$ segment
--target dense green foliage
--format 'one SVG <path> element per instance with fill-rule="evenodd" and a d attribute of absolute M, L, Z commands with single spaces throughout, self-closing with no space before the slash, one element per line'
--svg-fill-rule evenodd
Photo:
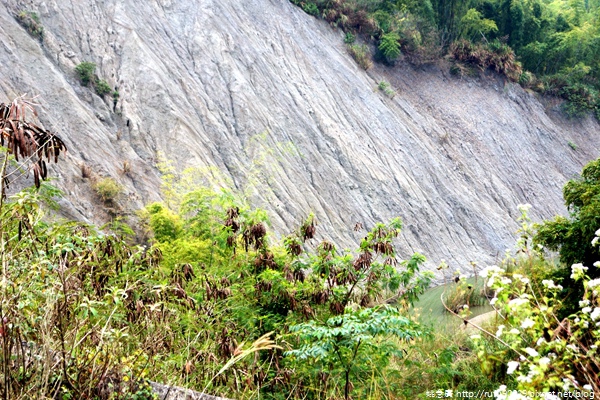
<path fill-rule="evenodd" d="M 570 180 L 563 189 L 565 204 L 571 213 L 570 218 L 558 217 L 551 221 L 547 221 L 539 226 L 536 241 L 552 250 L 559 251 L 561 260 L 564 264 L 569 266 L 576 263 L 580 263 L 592 267 L 595 261 L 600 260 L 600 249 L 592 244 L 594 240 L 596 231 L 600 228 L 600 158 L 585 166 L 579 179 Z M 589 273 L 593 278 L 600 277 L 600 269 L 593 267 Z"/>
<path fill-rule="evenodd" d="M 367 46 L 363 44 L 359 44 L 353 43 L 348 46 L 348 50 L 350 54 L 354 59 L 364 70 L 368 70 L 372 66 L 372 62 L 371 60 L 369 51 Z"/>
<path fill-rule="evenodd" d="M 385 307 L 380 310 L 373 308 L 368 308 L 329 318 L 325 324 L 319 324 L 312 321 L 290 327 L 291 332 L 299 334 L 303 343 L 298 349 L 289 351 L 286 354 L 300 361 L 306 361 L 314 363 L 313 372 L 330 371 L 330 375 L 340 375 L 335 381 L 343 381 L 344 397 L 349 398 L 353 387 L 352 382 L 359 378 L 361 382 L 369 383 L 374 375 L 383 380 L 382 372 L 389 366 L 390 360 L 393 356 L 403 359 L 403 354 L 394 342 L 376 340 L 378 336 L 394 334 L 397 338 L 408 341 L 423 335 L 418 327 L 409 319 L 400 315 L 397 309 Z M 354 395 L 364 398 L 369 396 L 368 386 L 361 385 Z M 398 388 L 393 388 L 396 393 Z M 381 381 L 380 385 L 386 384 Z"/>
<path fill-rule="evenodd" d="M 396 361 L 404 356 L 400 350 L 423 331 L 399 312 L 414 300 L 429 285 L 430 274 L 418 274 L 425 257 L 415 253 L 408 261 L 397 262 L 393 241 L 402 228 L 399 219 L 377 225 L 367 233 L 356 254 L 337 251 L 333 244 L 324 240 L 311 250 L 308 244 L 315 237 L 316 221 L 311 214 L 281 246 L 269 242 L 266 213 L 252 209 L 230 191 L 199 188 L 185 193 L 172 192 L 173 209 L 161 203 L 150 204 L 141 214 L 154 238 L 152 248 L 131 245 L 117 224 L 106 227 L 120 233 L 103 233 L 82 224 L 44 222 L 44 197 L 50 187 L 44 186 L 40 193 L 31 190 L 14 195 L 2 208 L 0 231 L 3 273 L 1 316 L 4 320 L 1 337 L 5 352 L 0 355 L 0 395 L 11 399 L 52 397 L 90 399 L 151 399 L 145 381 L 146 377 L 233 397 L 280 396 L 321 398 L 362 394 L 391 399 L 398 383 L 386 381 L 389 372 L 399 369 Z M 342 359 L 328 358 L 326 371 L 319 357 L 309 364 L 304 359 L 311 354 L 294 352 L 303 337 L 310 343 L 311 334 L 303 335 L 308 326 L 318 330 L 339 329 L 362 334 L 349 338 L 333 333 L 327 345 L 344 352 Z M 360 341 L 352 357 L 343 349 L 358 337 Z M 364 373 L 366 365 L 378 372 L 376 376 Z M 336 384 L 340 374 L 346 377 L 343 387 Z M 280 345 L 268 340 L 272 335 Z"/>
<path fill-rule="evenodd" d="M 400 40 L 398 33 L 394 32 L 390 32 L 382 35 L 378 48 L 381 52 L 385 58 L 387 62 L 391 64 L 395 62 L 401 53 L 399 40 Z"/>
<path fill-rule="evenodd" d="M 558 216 L 537 226 L 536 243 L 554 251 L 559 251 L 560 260 L 565 267 L 554 272 L 553 278 L 559 280 L 564 287 L 561 293 L 564 303 L 563 311 L 559 314 L 564 317 L 578 309 L 578 304 L 584 292 L 584 287 L 580 284 L 575 283 L 570 271 L 570 265 L 581 263 L 589 268 L 588 275 L 592 278 L 600 278 L 600 266 L 596 263 L 600 258 L 600 248 L 596 245 L 597 241 L 596 237 L 600 229 L 600 159 L 596 159 L 584 167 L 580 178 L 569 181 L 563 188 L 563 196 L 570 213 L 569 218 Z"/>
<path fill-rule="evenodd" d="M 533 229 L 523 208 L 519 258 L 505 260 L 504 268 L 488 269 L 488 288 L 496 293 L 492 303 L 507 320 L 484 335 L 445 337 L 445 331 L 423 329 L 404 311 L 428 285 L 430 276 L 417 274 L 424 257 L 418 254 L 397 264 L 393 242 L 402 227 L 398 219 L 372 227 L 355 253 L 338 252 L 330 241 L 310 246 L 316 235 L 316 219 L 311 215 L 278 247 L 268 238 L 266 214 L 248 207 L 243 200 L 228 191 L 203 188 L 172 195 L 175 210 L 161 203 L 150 204 L 141 214 L 156 241 L 150 249 L 127 244 L 127 237 L 102 233 L 82 224 L 44 223 L 44 204 L 51 204 L 52 188 L 42 184 L 42 190 L 20 192 L 3 205 L 1 235 L 3 276 L 2 295 L 2 341 L 0 393 L 7 398 L 28 398 L 33 392 L 37 397 L 151 399 L 145 378 L 178 384 L 232 397 L 301 398 L 413 398 L 432 390 L 498 389 L 502 384 L 529 390 L 548 390 L 564 385 L 562 378 L 572 376 L 596 389 L 597 382 L 573 367 L 583 364 L 596 369 L 593 353 L 564 353 L 563 348 L 596 341 L 597 331 L 584 332 L 600 315 L 596 287 L 600 283 L 583 275 L 584 266 L 573 267 L 574 281 L 584 280 L 583 309 L 576 311 L 563 343 L 538 341 L 548 332 L 556 332 L 561 305 L 556 300 L 561 287 L 550 282 L 547 263 L 532 244 Z M 466 311 L 461 302 L 474 306 L 472 287 L 458 278 L 456 310 Z M 513 380 L 515 362 L 519 364 L 518 373 L 533 380 Z M 560 354 L 553 369 L 544 368 L 554 354 Z M 40 358 L 40 354 L 55 354 L 54 358 Z"/>
<path fill-rule="evenodd" d="M 393 240 L 400 233 L 401 223 L 397 218 L 388 224 L 378 224 L 367 234 L 355 256 L 348 252 L 339 253 L 331 242 L 321 241 L 310 255 L 308 243 L 316 234 L 316 221 L 311 214 L 295 232 L 283 239 L 283 246 L 270 246 L 266 228 L 268 221 L 263 211 L 250 209 L 242 200 L 228 191 L 216 192 L 200 187 L 187 193 L 176 193 L 177 181 L 169 174 L 166 190 L 172 194 L 171 199 L 174 209 L 158 203 L 148 206 L 142 214 L 147 221 L 163 257 L 162 266 L 180 274 L 202 270 L 204 285 L 204 301 L 215 300 L 213 330 L 227 336 L 214 342 L 215 353 L 231 357 L 235 349 L 234 343 L 247 338 L 252 339 L 272 331 L 288 345 L 284 346 L 286 353 L 274 351 L 263 361 L 277 364 L 275 371 L 262 364 L 253 366 L 253 374 L 260 377 L 255 389 L 264 388 L 264 397 L 269 392 L 283 395 L 328 397 L 338 395 L 350 396 L 350 388 L 356 385 L 359 392 L 370 390 L 366 382 L 374 376 L 362 374 L 365 362 L 380 369 L 376 379 L 381 380 L 390 366 L 390 357 L 401 355 L 396 351 L 389 352 L 400 344 L 398 340 L 421 335 L 415 324 L 400 317 L 396 308 L 376 306 L 390 299 L 401 304 L 410 304 L 427 286 L 431 278 L 429 274 L 418 275 L 419 267 L 425 260 L 419 253 L 398 265 Z M 354 332 L 358 326 L 354 320 L 368 313 L 375 320 L 361 326 L 371 333 L 356 349 L 355 358 L 346 353 L 348 339 L 336 334 L 329 335 L 332 342 L 324 346 L 344 353 L 342 365 L 339 357 L 326 357 L 327 370 L 323 370 L 320 356 L 309 364 L 302 360 L 314 353 L 305 351 L 297 352 L 291 347 L 303 336 L 309 343 L 314 336 L 304 332 L 308 329 L 326 332 L 331 328 Z M 385 397 L 393 395 L 393 388 L 380 381 L 376 392 Z M 381 349 L 380 356 L 357 351 L 363 349 Z M 339 388 L 336 384 L 339 374 L 344 375 L 346 384 Z M 380 335 L 395 336 L 395 341 L 380 341 Z M 361 355 L 361 367 L 353 361 Z"/>
<path fill-rule="evenodd" d="M 40 192 L 30 190 L 16 194 L 1 210 L 2 227 L 0 231 L 1 258 L 3 274 L 0 310 L 2 321 L 2 342 L 0 395 L 5 399 L 34 398 L 107 398 L 112 388 L 122 399 L 134 399 L 134 393 L 144 391 L 144 383 L 138 380 L 146 375 L 149 354 L 142 344 L 134 340 L 139 329 L 147 326 L 130 324 L 135 320 L 135 304 L 129 295 L 140 289 L 152 296 L 153 287 L 133 278 L 136 274 L 153 265 L 152 255 L 138 251 L 132 254 L 129 247 L 117 237 L 95 233 L 92 227 L 74 223 L 48 224 L 43 221 L 43 205 L 55 191 L 45 185 Z"/>
<path fill-rule="evenodd" d="M 457 62 L 475 65 L 483 70 L 491 68 L 513 80 L 540 92 L 566 99 L 564 109 L 568 116 L 581 116 L 592 112 L 600 115 L 600 62 L 600 2 L 593 0 L 428 0 L 421 1 L 409 0 L 291 0 L 312 15 L 320 17 L 352 34 L 360 34 L 365 41 L 374 41 L 378 51 L 374 58 L 393 64 L 400 55 L 400 48 L 409 61 L 419 63 L 435 60 L 448 51 Z M 464 52 L 456 54 L 456 47 L 470 49 L 466 58 Z M 454 71 L 462 70 L 459 65 Z"/>

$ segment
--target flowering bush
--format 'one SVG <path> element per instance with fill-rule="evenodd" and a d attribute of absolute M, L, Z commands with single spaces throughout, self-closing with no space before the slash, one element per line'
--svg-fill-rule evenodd
<path fill-rule="evenodd" d="M 576 283 L 570 276 L 569 266 L 580 263 L 589 268 L 587 274 L 591 279 L 600 278 L 600 268 L 593 267 L 594 263 L 600 259 L 600 246 L 596 246 L 597 241 L 595 233 L 600 227 L 600 157 L 584 166 L 579 178 L 571 180 L 563 187 L 563 196 L 565 205 L 569 211 L 569 217 L 558 216 L 537 226 L 534 241 L 550 250 L 558 251 L 561 263 L 567 267 L 559 269 L 555 274 L 555 279 L 561 279 L 563 286 L 569 289 L 562 292 L 563 306 L 560 313 L 560 320 L 579 310 L 578 303 L 583 294 L 583 289 L 580 283 Z"/>
<path fill-rule="evenodd" d="M 560 321 L 556 316 L 561 306 L 561 299 L 558 295 L 564 288 L 552 280 L 543 280 L 539 288 L 526 277 L 516 273 L 510 273 L 503 269 L 495 266 L 486 268 L 484 274 L 488 279 L 487 286 L 494 291 L 495 295 L 491 302 L 502 321 L 495 334 L 489 333 L 504 348 L 492 352 L 480 334 L 472 337 L 476 345 L 478 355 L 484 365 L 490 366 L 499 360 L 506 365 L 506 374 L 514 376 L 520 393 L 563 391 L 577 392 L 581 395 L 600 392 L 600 357 L 597 352 L 600 341 L 600 279 L 592 279 L 586 274 L 588 267 L 578 263 L 571 266 L 571 278 L 583 287 L 583 295 L 579 303 L 579 310 Z M 508 398 L 504 386 L 496 394 L 498 398 Z M 534 251 L 528 254 L 529 260 L 542 257 Z M 600 229 L 596 233 L 593 243 L 597 246 Z M 594 267 L 600 267 L 600 262 L 595 262 Z"/>

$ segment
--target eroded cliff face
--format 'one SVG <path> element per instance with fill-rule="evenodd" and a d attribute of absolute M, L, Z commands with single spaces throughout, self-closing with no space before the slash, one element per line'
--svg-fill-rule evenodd
<path fill-rule="evenodd" d="M 495 76 L 462 80 L 450 77 L 444 65 L 415 69 L 401 64 L 392 69 L 377 65 L 367 72 L 360 69 L 346 52 L 341 33 L 307 15 L 285 0 L 59 0 L 4 0 L 0 6 L 0 101 L 8 101 L 20 94 L 39 95 L 40 120 L 46 128 L 60 133 L 70 149 L 69 160 L 53 170 L 66 194 L 61 210 L 68 217 L 100 222 L 107 217 L 90 187 L 90 180 L 82 178 L 81 165 L 89 165 L 97 176 L 111 176 L 127 187 L 121 203 L 130 212 L 160 198 L 160 175 L 155 165 L 161 151 L 180 168 L 197 167 L 213 180 L 230 181 L 235 188 L 248 194 L 254 205 L 268 209 L 277 234 L 287 234 L 312 210 L 318 218 L 321 238 L 333 239 L 345 247 L 353 247 L 365 233 L 351 230 L 358 221 L 366 227 L 399 215 L 405 222 L 401 254 L 422 251 L 434 265 L 445 258 L 453 268 L 470 269 L 468 262 L 490 263 L 513 245 L 518 203 L 532 203 L 534 220 L 565 212 L 560 191 L 566 180 L 575 177 L 585 163 L 599 155 L 600 126 L 592 119 L 574 122 L 561 119 L 554 104 L 541 104 L 536 96 Z M 101 98 L 77 81 L 73 68 L 83 60 L 97 63 L 97 74 L 120 92 L 115 108 L 111 97 Z M 45 30 L 42 42 L 31 37 L 13 18 L 19 10 L 36 11 Z M 379 81 L 388 80 L 398 93 L 391 99 L 376 89 Z"/>

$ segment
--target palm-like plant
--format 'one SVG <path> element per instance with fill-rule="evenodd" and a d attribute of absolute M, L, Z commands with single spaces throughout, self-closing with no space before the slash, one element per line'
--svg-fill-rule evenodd
<path fill-rule="evenodd" d="M 4 190 L 9 182 L 6 167 L 9 153 L 13 155 L 18 163 L 20 157 L 29 170 L 33 170 L 34 180 L 36 187 L 40 187 L 40 181 L 47 178 L 47 168 L 45 160 L 58 162 L 58 157 L 61 151 L 66 152 L 67 148 L 63 141 L 53 133 L 27 121 L 27 111 L 35 113 L 32 102 L 21 97 L 8 104 L 0 103 L 0 145 L 7 147 L 7 153 L 0 171 L 1 180 L 0 184 L 2 198 L 5 194 Z"/>

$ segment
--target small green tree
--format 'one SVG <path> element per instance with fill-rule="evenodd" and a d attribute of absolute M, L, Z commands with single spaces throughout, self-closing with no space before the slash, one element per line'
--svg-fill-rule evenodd
<path fill-rule="evenodd" d="M 95 90 L 98 95 L 101 96 L 111 93 L 112 90 L 110 86 L 106 80 L 101 79 L 100 81 L 99 79 L 95 85 Z"/>
<path fill-rule="evenodd" d="M 392 356 L 403 356 L 394 341 L 379 338 L 393 336 L 405 341 L 413 339 L 424 334 L 413 321 L 400 315 L 397 309 L 385 306 L 378 308 L 368 308 L 355 311 L 348 310 L 345 314 L 329 318 L 325 324 L 320 324 L 313 320 L 307 323 L 296 325 L 290 328 L 291 332 L 298 334 L 303 343 L 299 349 L 286 352 L 287 356 L 302 361 L 307 360 L 313 363 L 317 371 L 326 371 L 334 375 L 341 375 L 344 382 L 344 398 L 349 400 L 352 387 L 351 377 L 361 375 L 379 374 L 388 364 Z"/>
<path fill-rule="evenodd" d="M 385 305 L 394 303 L 400 305 L 413 303 L 429 284 L 433 275 L 429 273 L 418 274 L 420 266 L 426 259 L 418 253 L 399 264 L 404 268 L 398 268 L 393 240 L 398 236 L 402 226 L 400 218 L 396 218 L 385 224 L 379 223 L 369 232 L 360 244 L 359 254 L 355 257 L 349 254 L 338 255 L 333 244 L 323 241 L 317 248 L 317 253 L 307 266 L 313 272 L 306 280 L 315 282 L 312 288 L 305 288 L 305 284 L 288 285 L 282 277 L 277 278 L 272 272 L 258 276 L 262 280 L 261 287 L 268 287 L 271 292 L 297 293 L 298 303 L 302 302 L 302 295 L 311 298 L 310 308 L 322 316 L 332 315 L 323 323 L 313 316 L 309 322 L 292 325 L 289 331 L 300 336 L 301 343 L 300 347 L 287 353 L 288 359 L 314 379 L 315 391 L 319 390 L 329 397 L 340 388 L 324 386 L 317 390 L 321 382 L 341 378 L 344 383 L 343 390 L 344 398 L 348 399 L 355 383 L 361 380 L 378 379 L 382 378 L 391 358 L 400 355 L 398 348 L 389 337 L 393 336 L 402 340 L 407 340 L 424 334 L 415 324 L 401 315 L 399 309 Z M 318 305 L 328 305 L 329 313 Z M 312 360 L 307 366 L 304 360 Z M 279 295 L 283 300 L 287 297 Z"/>
<path fill-rule="evenodd" d="M 75 67 L 75 71 L 79 79 L 84 86 L 95 83 L 96 78 L 95 74 L 96 64 L 91 62 L 82 62 Z"/>
<path fill-rule="evenodd" d="M 311 15 L 316 16 L 319 14 L 319 10 L 316 4 L 315 4 L 311 2 L 306 2 L 305 4 L 304 2 L 302 7 L 305 12 Z"/>

